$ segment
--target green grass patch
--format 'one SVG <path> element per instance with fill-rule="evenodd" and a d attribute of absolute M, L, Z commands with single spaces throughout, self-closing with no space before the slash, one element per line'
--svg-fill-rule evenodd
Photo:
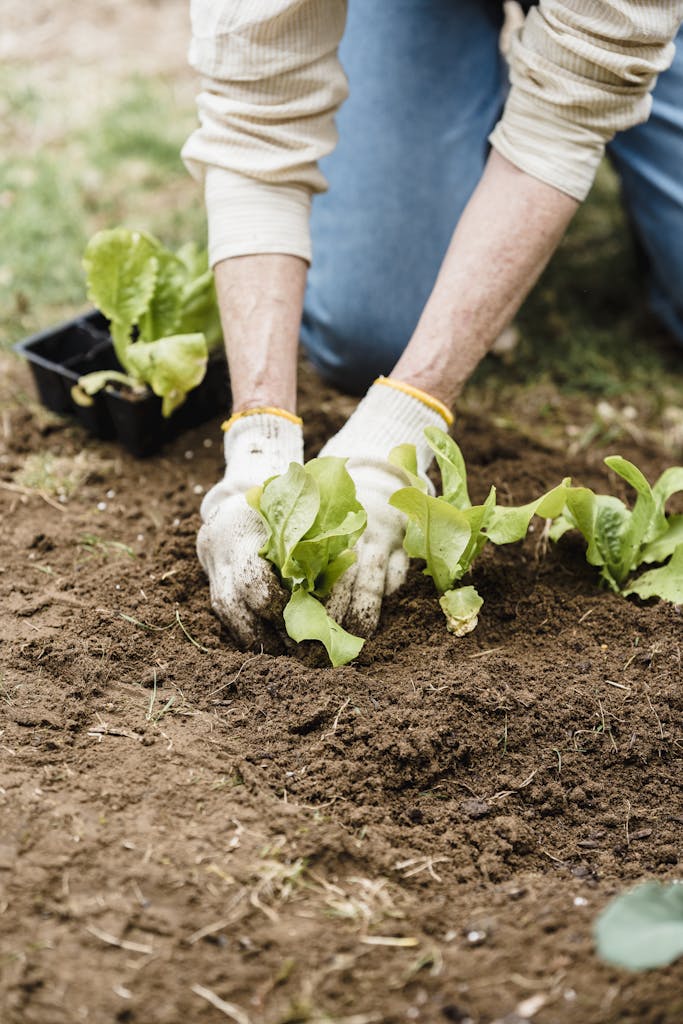
<path fill-rule="evenodd" d="M 205 245 L 205 216 L 200 188 L 191 180 L 180 160 L 180 148 L 197 120 L 194 106 L 169 79 L 132 77 L 114 85 L 111 104 L 82 126 L 33 155 L 28 141 L 37 125 L 42 133 L 49 128 L 53 109 L 50 98 L 40 96 L 20 70 L 10 69 L 0 75 L 0 139 L 3 143 L 3 160 L 0 164 L 0 217 L 4 244 L 0 257 L 0 346 L 5 346 L 38 329 L 60 321 L 87 305 L 81 260 L 86 241 L 96 230 L 120 225 L 148 230 L 174 249 L 189 239 Z M 606 163 L 587 202 L 581 207 L 561 247 L 517 317 L 522 339 L 510 360 L 485 359 L 467 393 L 547 384 L 592 398 L 669 388 L 682 365 L 676 346 L 668 345 L 647 312 L 646 285 L 620 201 L 617 177 Z"/>
<path fill-rule="evenodd" d="M 6 72 L 2 78 L 4 93 L 0 108 L 6 116 L 14 116 L 15 133 L 7 140 L 0 168 L 0 215 L 4 245 L 0 257 L 0 346 L 6 347 L 26 335 L 64 319 L 87 305 L 82 258 L 87 240 L 96 230 L 121 224 L 147 230 L 175 248 L 190 239 L 205 245 L 205 218 L 201 191 L 188 175 L 178 153 L 195 122 L 194 105 L 181 106 L 172 85 L 164 81 L 134 78 L 123 83 L 112 104 L 85 128 L 63 137 L 50 151 L 27 157 L 20 142 L 30 118 L 41 118 L 40 99 L 32 88 Z"/>
<path fill-rule="evenodd" d="M 92 165 L 103 171 L 119 170 L 128 161 L 140 162 L 146 165 L 148 173 L 147 183 L 163 183 L 169 176 L 186 175 L 180 156 L 180 148 L 195 123 L 194 107 L 189 109 L 179 108 L 172 88 L 164 83 L 135 77 L 126 83 L 120 95 L 91 128 L 86 139 L 88 156 Z"/>
<path fill-rule="evenodd" d="M 0 198 L 3 227 L 3 248 L 0 254 L 0 337 L 5 344 L 11 343 L 37 327 L 46 309 L 58 318 L 85 301 L 85 296 L 80 259 L 87 237 L 80 190 L 70 173 L 65 172 L 60 162 L 48 156 L 41 156 L 31 162 L 9 158 L 0 165 Z"/>

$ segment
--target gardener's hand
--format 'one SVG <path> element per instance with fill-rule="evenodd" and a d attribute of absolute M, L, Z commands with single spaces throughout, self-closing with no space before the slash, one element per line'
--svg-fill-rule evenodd
<path fill-rule="evenodd" d="M 285 412 L 268 410 L 239 414 L 228 421 L 225 437 L 226 472 L 223 479 L 210 490 L 203 499 L 200 512 L 203 524 L 197 538 L 198 557 L 209 578 L 212 607 L 240 644 L 248 648 L 267 638 L 267 622 L 279 622 L 288 596 L 281 586 L 273 569 L 258 553 L 266 538 L 266 530 L 259 515 L 247 504 L 245 493 L 271 476 L 285 472 L 292 461 L 301 463 L 303 459 L 302 427 L 299 419 Z"/>
<path fill-rule="evenodd" d="M 367 511 L 368 524 L 356 547 L 357 560 L 336 585 L 327 603 L 328 613 L 352 631 L 367 635 L 377 627 L 383 597 L 394 591 L 405 581 L 409 559 L 403 548 L 405 516 L 387 503 L 391 495 L 406 484 L 403 474 L 387 460 L 393 447 L 406 443 L 415 444 L 419 473 L 425 475 L 433 456 L 424 436 L 425 426 L 447 427 L 453 420 L 448 409 L 429 395 L 388 378 L 380 378 L 371 388 L 343 428 L 324 447 L 320 455 L 348 456 L 347 468 L 355 483 L 358 499 Z"/>

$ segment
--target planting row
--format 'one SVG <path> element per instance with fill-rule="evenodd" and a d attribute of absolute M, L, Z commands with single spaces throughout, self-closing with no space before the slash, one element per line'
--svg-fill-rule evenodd
<path fill-rule="evenodd" d="M 600 581 L 616 593 L 683 603 L 683 515 L 667 515 L 666 503 L 673 494 L 683 490 L 683 467 L 669 467 L 652 486 L 636 466 L 619 456 L 608 457 L 604 462 L 636 490 L 637 497 L 632 509 L 618 498 L 573 486 L 568 478 L 533 501 L 518 507 L 497 505 L 494 485 L 481 505 L 473 505 L 469 496 L 465 461 L 457 444 L 445 432 L 431 427 L 424 431 L 441 473 L 442 495 L 431 495 L 429 482 L 418 475 L 415 448 L 406 444 L 393 450 L 389 459 L 404 475 L 406 486 L 394 492 L 389 503 L 404 514 L 407 522 L 404 546 L 408 556 L 425 561 L 424 573 L 432 578 L 449 631 L 461 637 L 475 628 L 483 601 L 473 584 L 461 584 L 486 546 L 508 544 L 524 539 L 534 515 L 548 520 L 548 538 L 557 542 L 568 530 L 578 530 L 587 542 L 586 560 L 600 570 Z M 366 517 L 342 458 L 322 457 L 301 466 L 292 462 L 287 472 L 250 491 L 247 499 L 266 525 L 267 539 L 259 554 L 271 563 L 291 595 L 284 611 L 284 625 L 294 641 L 315 640 L 323 643 L 333 666 L 345 664 L 357 657 L 364 640 L 348 633 L 328 615 L 322 602 L 355 560 L 354 547 L 366 527 Z M 635 576 L 643 565 L 658 566 Z"/>

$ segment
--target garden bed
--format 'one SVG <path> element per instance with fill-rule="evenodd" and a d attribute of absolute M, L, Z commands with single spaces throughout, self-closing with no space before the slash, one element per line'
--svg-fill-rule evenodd
<path fill-rule="evenodd" d="M 90 441 L 80 429 L 12 397 L 28 387 L 28 369 L 6 355 L 8 374 L 1 452 L 0 695 L 1 1019 L 8 1024 L 251 1020 L 252 1024 L 305 1021 L 585 1024 L 673 1024 L 683 1019 L 683 964 L 635 976 L 603 965 L 593 955 L 591 922 L 610 896 L 644 877 L 680 878 L 683 691 L 680 608 L 632 602 L 599 590 L 580 543 L 569 536 L 547 552 L 537 529 L 523 544 L 485 553 L 474 579 L 485 601 L 477 630 L 461 640 L 448 636 L 430 582 L 413 571 L 406 587 L 386 602 L 380 629 L 351 667 L 328 669 L 316 649 L 296 650 L 288 640 L 269 653 L 238 652 L 209 609 L 208 589 L 194 552 L 200 497 L 223 471 L 219 420 L 190 431 L 143 467 L 113 444 Z M 570 473 L 576 481 L 604 491 L 608 479 L 600 458 L 616 448 L 653 478 L 673 460 L 648 442 L 587 449 L 573 457 L 466 412 L 456 429 L 478 500 L 495 481 L 501 501 L 525 502 Z M 354 405 L 304 372 L 302 409 L 311 456 Z"/>

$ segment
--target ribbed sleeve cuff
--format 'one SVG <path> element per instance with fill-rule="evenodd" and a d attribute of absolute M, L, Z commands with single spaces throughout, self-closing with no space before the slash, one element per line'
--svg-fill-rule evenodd
<path fill-rule="evenodd" d="M 311 199 L 310 192 L 305 188 L 269 184 L 214 166 L 208 166 L 205 178 L 205 198 L 208 218 L 209 258 L 212 267 L 221 260 L 235 256 L 274 253 L 297 256 L 311 263 L 311 248 L 309 223 Z"/>
<path fill-rule="evenodd" d="M 513 86 L 508 98 L 503 116 L 489 137 L 489 141 L 495 150 L 521 170 L 581 202 L 588 195 L 604 152 L 605 142 L 602 135 L 559 117 L 528 96 L 520 89 Z"/>

